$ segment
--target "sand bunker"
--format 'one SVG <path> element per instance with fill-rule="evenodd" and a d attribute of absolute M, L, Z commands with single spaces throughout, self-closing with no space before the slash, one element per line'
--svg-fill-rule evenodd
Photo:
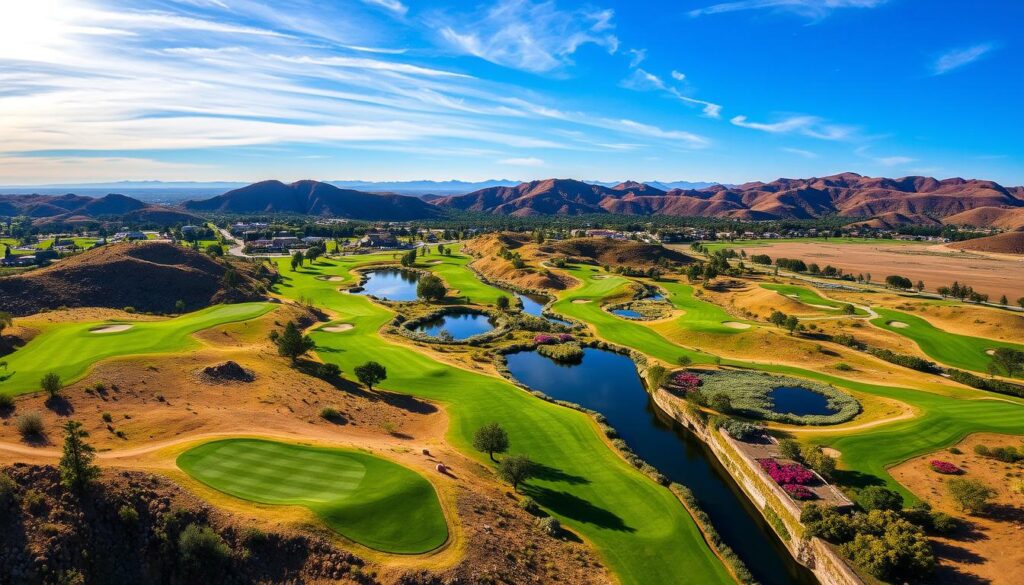
<path fill-rule="evenodd" d="M 890 321 L 886 324 L 894 328 L 901 329 L 908 328 L 909 326 L 908 324 L 903 322 L 897 321 Z"/>
<path fill-rule="evenodd" d="M 576 299 L 572 300 L 573 305 L 574 304 L 583 304 L 590 303 L 593 301 L 590 299 Z"/>
<path fill-rule="evenodd" d="M 322 331 L 336 333 L 347 331 L 353 329 L 354 325 L 347 323 L 340 324 L 324 327 L 323 326 Z"/>
<path fill-rule="evenodd" d="M 441 260 L 433 260 L 426 263 L 429 264 L 434 265 L 436 264 L 440 264 L 444 262 Z"/>
<path fill-rule="evenodd" d="M 735 329 L 749 329 L 751 326 L 748 324 L 739 322 L 731 321 L 721 322 L 724 326 Z"/>
<path fill-rule="evenodd" d="M 991 356 L 994 355 L 995 355 L 995 349 L 989 349 L 985 351 L 986 354 Z"/>
<path fill-rule="evenodd" d="M 822 452 L 826 455 L 834 459 L 839 459 L 841 456 L 841 452 L 836 449 L 827 447 L 823 447 Z"/>
<path fill-rule="evenodd" d="M 117 324 L 111 325 L 103 326 L 96 328 L 90 330 L 91 333 L 99 334 L 104 333 L 109 333 L 120 332 L 125 331 L 131 329 L 134 325 L 126 324 Z"/>
<path fill-rule="evenodd" d="M 595 275 L 591 277 L 591 278 L 595 280 L 600 280 L 609 278 L 609 276 L 607 275 Z"/>

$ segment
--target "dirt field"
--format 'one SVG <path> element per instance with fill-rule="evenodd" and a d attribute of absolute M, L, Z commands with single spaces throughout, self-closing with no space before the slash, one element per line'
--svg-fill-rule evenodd
<path fill-rule="evenodd" d="M 973 446 L 983 443 L 990 447 L 1020 445 L 1020 437 L 976 433 L 957 445 L 962 454 L 943 451 L 912 459 L 892 469 L 892 475 L 917 495 L 935 508 L 963 520 L 967 525 L 952 536 L 932 539 L 940 561 L 937 583 L 1017 583 L 1024 570 L 1024 551 L 1020 546 L 1020 539 L 1024 531 L 1024 496 L 1009 489 L 1012 481 L 1024 477 L 1024 466 L 1004 463 L 974 454 Z M 965 470 L 964 477 L 980 480 L 997 491 L 992 513 L 980 516 L 969 516 L 955 508 L 947 494 L 944 483 L 949 477 L 931 471 L 928 464 L 933 458 L 951 462 Z"/>
<path fill-rule="evenodd" d="M 747 254 L 767 254 L 773 258 L 781 257 L 802 259 L 809 264 L 814 262 L 823 267 L 828 264 L 841 268 L 847 273 L 871 273 L 873 282 L 883 282 L 886 275 L 899 274 L 914 281 L 923 280 L 928 291 L 934 291 L 938 286 L 949 285 L 954 280 L 969 284 L 977 291 L 989 294 L 994 301 L 1004 294 L 1012 301 L 1024 295 L 1024 258 L 1000 257 L 967 252 L 955 252 L 932 246 L 897 244 L 855 244 L 801 243 L 789 242 L 744 248 L 741 241 L 734 246 L 736 250 L 746 250 Z"/>

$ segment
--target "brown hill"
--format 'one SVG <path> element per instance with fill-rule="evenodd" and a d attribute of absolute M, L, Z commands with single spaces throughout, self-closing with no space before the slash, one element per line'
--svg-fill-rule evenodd
<path fill-rule="evenodd" d="M 541 258 L 536 257 L 532 239 L 529 234 L 505 233 L 493 233 L 480 236 L 469 241 L 464 249 L 477 258 L 472 263 L 472 267 L 491 280 L 512 284 L 522 289 L 533 290 L 563 290 L 574 284 L 574 280 L 567 276 L 555 273 L 540 266 Z M 501 257 L 499 253 L 502 248 L 521 253 L 530 264 L 521 268 L 516 268 L 510 260 Z"/>
<path fill-rule="evenodd" d="M 685 254 L 657 245 L 634 241 L 605 238 L 575 238 L 548 243 L 539 247 L 541 251 L 551 251 L 565 255 L 574 261 L 590 262 L 603 265 L 620 266 L 628 266 L 636 268 L 644 268 L 663 263 L 678 265 L 690 263 L 694 260 Z"/>
<path fill-rule="evenodd" d="M 969 240 L 952 244 L 950 244 L 950 247 L 963 250 L 996 253 L 1024 255 L 1024 231 L 1020 230 L 1016 231 L 1006 232 L 987 237 Z"/>
<path fill-rule="evenodd" d="M 896 212 L 885 213 L 866 221 L 853 224 L 849 227 L 865 227 L 875 229 L 892 229 L 904 226 L 914 225 L 923 226 L 941 226 L 943 222 L 928 216 L 919 214 L 907 215 Z"/>
<path fill-rule="evenodd" d="M 432 202 L 441 207 L 487 213 L 521 216 L 544 215 L 575 215 L 589 213 L 726 217 L 751 220 L 792 219 L 812 219 L 830 215 L 871 218 L 880 216 L 882 225 L 908 218 L 915 224 L 931 224 L 932 220 L 983 207 L 1024 209 L 1021 188 L 1008 189 L 990 181 L 954 178 L 942 180 L 915 176 L 896 179 L 865 177 L 853 172 L 826 177 L 803 179 L 779 179 L 770 183 L 754 182 L 732 187 L 717 185 L 699 190 L 675 189 L 666 192 L 647 185 L 630 181 L 610 188 L 572 180 L 554 179 L 525 183 L 512 187 L 494 187 L 463 195 L 438 198 Z"/>
<path fill-rule="evenodd" d="M 56 196 L 50 195 L 0 195 L 0 216 L 10 217 L 23 215 L 33 219 L 33 226 L 53 226 L 57 224 L 71 225 L 81 223 L 104 221 L 125 221 L 166 226 L 181 223 L 191 223 L 201 221 L 199 217 L 193 214 L 163 206 L 149 204 L 133 198 L 117 194 L 110 194 L 98 198 L 68 194 Z"/>
<path fill-rule="evenodd" d="M 218 261 L 202 253 L 167 242 L 115 244 L 92 249 L 44 268 L 17 275 L 0 278 L 0 298 L 4 298 L 4 308 L 16 316 L 23 316 L 58 307 L 100 307 L 113 308 L 134 307 L 137 311 L 168 313 L 176 311 L 176 301 L 183 300 L 188 311 L 223 302 L 239 302 L 262 299 L 266 283 L 259 279 L 271 277 L 267 269 L 243 262 L 231 262 L 230 267 L 237 273 L 238 281 L 234 287 L 225 284 L 225 273 L 230 269 L 226 261 Z"/>
<path fill-rule="evenodd" d="M 429 218 L 439 215 L 439 209 L 418 198 L 393 194 L 376 194 L 336 187 L 327 183 L 309 180 L 300 181 L 287 185 L 279 181 L 273 180 L 256 183 L 209 199 L 184 202 L 183 207 L 190 210 L 229 213 L 287 213 L 329 216 L 354 219 L 399 221 Z"/>
<path fill-rule="evenodd" d="M 950 225 L 957 225 L 977 227 L 990 227 L 1013 230 L 1024 227 L 1024 208 L 985 207 L 977 208 L 943 218 L 943 223 Z"/>

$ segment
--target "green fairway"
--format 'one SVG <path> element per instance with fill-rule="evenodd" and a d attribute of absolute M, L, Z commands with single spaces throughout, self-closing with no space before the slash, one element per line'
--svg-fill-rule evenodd
<path fill-rule="evenodd" d="M 298 505 L 309 508 L 335 531 L 364 546 L 390 553 L 423 553 L 441 546 L 448 538 L 447 525 L 434 488 L 426 479 L 408 468 L 375 456 L 348 449 L 322 448 L 254 439 L 230 439 L 205 443 L 182 453 L 177 460 L 177 465 L 197 480 L 213 488 L 239 498 L 265 504 Z"/>
<path fill-rule="evenodd" d="M 466 265 L 474 259 L 462 253 L 458 246 L 446 246 L 452 250 L 452 254 L 447 256 L 436 253 L 436 245 L 429 248 L 433 251 L 425 256 L 417 257 L 417 267 L 425 268 L 441 277 L 447 284 L 450 289 L 459 291 L 456 296 L 465 296 L 473 302 L 483 304 L 495 304 L 498 297 L 503 296 L 510 297 L 509 293 L 482 282 Z"/>
<path fill-rule="evenodd" d="M 838 315 L 847 303 L 843 303 L 824 298 L 816 291 L 802 286 L 782 284 L 760 284 L 761 288 L 774 291 L 814 308 L 825 308 L 825 310 L 836 310 Z M 860 316 L 864 316 L 868 315 L 867 311 L 859 307 L 855 307 L 854 315 Z"/>
<path fill-rule="evenodd" d="M 842 434 L 810 435 L 815 443 L 834 448 L 842 452 L 840 482 L 855 486 L 884 484 L 913 500 L 913 496 L 889 475 L 886 468 L 912 457 L 951 446 L 970 433 L 991 432 L 1024 435 L 1024 400 L 999 396 L 967 388 L 946 390 L 947 395 L 928 391 L 867 384 L 796 367 L 728 359 L 722 359 L 721 365 L 754 369 L 826 382 L 839 387 L 902 401 L 916 408 L 915 418 Z M 589 277 L 589 267 L 575 267 L 568 271 L 584 281 L 583 287 L 565 292 L 554 306 L 559 312 L 592 323 L 600 336 L 614 343 L 631 347 L 649 356 L 673 363 L 682 355 L 688 355 L 696 363 L 712 363 L 716 357 L 707 353 L 690 350 L 676 344 L 640 322 L 614 318 L 597 307 L 601 299 L 626 283 L 625 277 L 612 277 L 596 281 Z M 661 286 L 672 293 L 670 298 L 676 306 L 691 307 L 695 305 L 693 331 L 711 327 L 723 319 L 724 309 L 694 298 L 686 285 L 658 282 Z M 677 320 L 681 328 L 689 327 L 688 313 Z M 570 302 L 579 298 L 593 298 L 592 302 L 584 304 Z"/>
<path fill-rule="evenodd" d="M 7 363 L 6 369 L 0 371 L 0 394 L 13 395 L 39 390 L 39 381 L 45 373 L 57 373 L 66 384 L 82 377 L 93 364 L 104 359 L 119 356 L 157 353 L 186 350 L 199 344 L 189 336 L 195 332 L 226 323 L 243 321 L 260 316 L 274 308 L 273 303 L 258 303 L 219 305 L 174 318 L 156 321 L 128 321 L 58 324 L 50 326 L 23 347 L 3 358 Z M 129 326 L 124 331 L 96 332 L 99 328 Z"/>
<path fill-rule="evenodd" d="M 924 319 L 915 315 L 890 309 L 876 308 L 879 317 L 870 321 L 873 325 L 898 334 L 914 341 L 926 355 L 943 364 L 968 370 L 985 373 L 993 359 L 985 352 L 996 348 L 1007 348 L 1024 351 L 1024 345 L 956 334 L 939 329 Z M 905 327 L 891 325 L 895 322 L 907 325 Z"/>
<path fill-rule="evenodd" d="M 457 368 L 407 346 L 387 342 L 377 335 L 378 329 L 392 318 L 392 312 L 362 296 L 338 293 L 337 283 L 316 278 L 329 275 L 352 279 L 349 269 L 382 259 L 379 255 L 324 260 L 292 272 L 286 259 L 279 260 L 284 280 L 276 289 L 290 298 L 303 297 L 338 314 L 338 319 L 355 327 L 341 333 L 311 332 L 321 359 L 339 365 L 347 375 L 366 360 L 380 361 L 387 369 L 388 377 L 381 387 L 444 403 L 450 420 L 447 438 L 456 448 L 490 466 L 487 456 L 474 451 L 470 443 L 475 429 L 497 420 L 509 433 L 512 453 L 526 453 L 541 465 L 540 474 L 520 488 L 556 517 L 594 545 L 610 569 L 625 583 L 724 583 L 732 581 L 722 565 L 706 545 L 696 525 L 672 493 L 648 479 L 607 446 L 597 426 L 586 414 L 541 400 L 502 379 Z"/>

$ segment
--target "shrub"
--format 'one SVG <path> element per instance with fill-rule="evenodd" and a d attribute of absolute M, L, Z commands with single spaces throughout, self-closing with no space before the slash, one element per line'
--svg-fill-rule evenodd
<path fill-rule="evenodd" d="M 118 516 L 122 522 L 128 525 L 134 525 L 138 523 L 139 515 L 136 509 L 129 505 L 125 504 L 120 507 L 118 511 Z"/>
<path fill-rule="evenodd" d="M 861 507 L 868 511 L 875 510 L 885 510 L 898 511 L 902 509 L 903 499 L 899 493 L 880 486 L 868 486 L 859 492 L 857 500 Z"/>
<path fill-rule="evenodd" d="M 543 532 L 548 535 L 553 537 L 558 536 L 561 532 L 561 526 L 559 521 L 555 517 L 548 516 L 538 520 L 538 524 Z"/>
<path fill-rule="evenodd" d="M 178 540 L 178 549 L 181 561 L 190 570 L 199 574 L 216 574 L 218 568 L 223 567 L 229 559 L 230 550 L 221 537 L 208 526 L 200 526 L 196 524 L 189 524 L 181 533 Z"/>
<path fill-rule="evenodd" d="M 931 460 L 930 465 L 932 470 L 938 473 L 949 475 L 960 475 L 964 471 L 952 463 L 940 460 Z"/>
<path fill-rule="evenodd" d="M 784 486 L 793 484 L 800 485 L 807 485 L 816 481 L 816 478 L 812 472 L 799 464 L 781 464 L 777 461 L 773 459 L 757 459 L 758 463 L 763 470 L 778 484 Z"/>
<path fill-rule="evenodd" d="M 45 496 L 40 492 L 33 489 L 29 489 L 24 493 L 23 502 L 26 508 L 32 515 L 39 516 L 47 510 L 47 504 Z"/>
<path fill-rule="evenodd" d="M 955 518 L 943 512 L 932 512 L 930 515 L 930 529 L 937 534 L 949 534 L 957 530 L 961 523 Z"/>
<path fill-rule="evenodd" d="M 577 343 L 562 343 L 555 345 L 544 345 L 538 346 L 537 351 L 539 354 L 559 362 L 568 363 L 580 362 L 584 356 L 584 352 L 581 346 Z"/>
<path fill-rule="evenodd" d="M 542 333 L 535 335 L 533 342 L 540 345 L 556 343 L 557 341 L 556 337 L 549 334 Z"/>
<path fill-rule="evenodd" d="M 701 379 L 700 391 L 709 398 L 718 393 L 722 393 L 729 397 L 731 411 L 748 417 L 795 424 L 835 424 L 849 420 L 860 412 L 860 404 L 850 395 L 828 384 L 790 377 L 750 371 L 731 370 L 693 372 Z M 782 386 L 802 388 L 823 395 L 834 413 L 825 415 L 794 415 L 789 413 L 775 412 L 770 394 L 773 390 Z"/>
<path fill-rule="evenodd" d="M 536 515 L 541 511 L 540 507 L 534 499 L 528 496 L 519 501 L 519 507 L 528 513 Z"/>
<path fill-rule="evenodd" d="M 321 363 L 316 368 L 316 376 L 325 380 L 336 380 L 341 374 L 341 370 L 339 366 L 333 363 Z"/>
<path fill-rule="evenodd" d="M 987 510 L 996 491 L 976 479 L 955 478 L 947 481 L 947 491 L 958 508 L 970 514 L 978 514 Z"/>
<path fill-rule="evenodd" d="M 748 441 L 758 439 L 763 436 L 764 430 L 762 426 L 753 423 L 731 419 L 727 419 L 721 426 L 730 436 L 739 441 Z"/>
<path fill-rule="evenodd" d="M 817 496 L 811 491 L 802 485 L 792 484 L 786 484 L 781 486 L 787 494 L 795 500 L 802 501 L 816 499 Z"/>
<path fill-rule="evenodd" d="M 820 446 L 804 445 L 801 449 L 801 458 L 803 462 L 813 469 L 823 477 L 827 479 L 831 478 L 836 468 L 836 463 L 835 459 L 825 454 L 823 450 Z"/>
<path fill-rule="evenodd" d="M 331 421 L 339 419 L 341 415 L 340 411 L 335 408 L 331 407 L 325 407 L 321 409 L 320 414 L 321 418 Z"/>
<path fill-rule="evenodd" d="M 732 410 L 732 404 L 728 395 L 723 392 L 716 392 L 709 397 L 708 404 L 712 409 L 723 414 L 729 414 Z"/>
<path fill-rule="evenodd" d="M 57 396 L 63 388 L 63 384 L 59 375 L 51 372 L 44 375 L 40 381 L 40 387 L 46 394 L 52 398 Z"/>
<path fill-rule="evenodd" d="M 28 412 L 18 417 L 16 424 L 19 433 L 25 438 L 33 437 L 42 435 L 44 428 L 42 417 L 38 412 Z"/>
<path fill-rule="evenodd" d="M 835 364 L 834 368 L 837 370 L 842 371 L 852 371 L 854 368 L 848 364 L 841 362 L 836 364 Z"/>
<path fill-rule="evenodd" d="M 779 452 L 784 458 L 798 461 L 801 457 L 800 452 L 800 446 L 797 441 L 790 439 L 786 439 L 779 442 Z"/>
<path fill-rule="evenodd" d="M 0 472 L 0 510 L 13 504 L 16 498 L 17 485 L 13 479 L 7 474 Z"/>
<path fill-rule="evenodd" d="M 417 285 L 417 296 L 428 301 L 438 301 L 444 298 L 447 293 L 447 289 L 442 280 L 438 277 L 432 274 L 421 277 Z"/>
<path fill-rule="evenodd" d="M 107 412 L 103 412 L 101 416 L 102 420 L 107 423 L 111 423 L 113 419 L 111 413 Z"/>
<path fill-rule="evenodd" d="M 0 394 L 0 411 L 9 411 L 13 410 L 15 405 L 13 397 L 9 395 L 4 394 Z"/>

